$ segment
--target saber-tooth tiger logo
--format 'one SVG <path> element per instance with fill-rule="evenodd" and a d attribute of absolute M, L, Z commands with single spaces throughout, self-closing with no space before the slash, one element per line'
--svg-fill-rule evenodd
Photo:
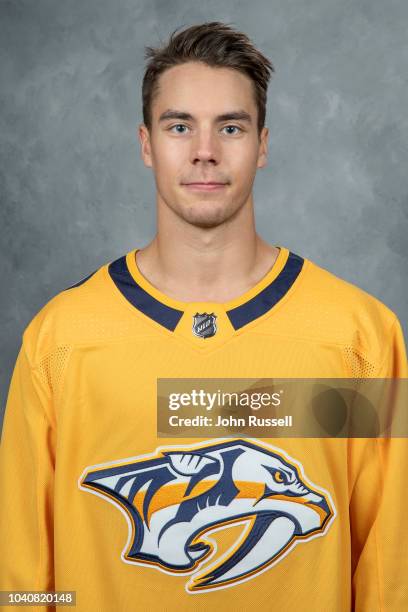
<path fill-rule="evenodd" d="M 154 453 L 86 468 L 78 482 L 79 489 L 89 491 L 111 502 L 123 512 L 129 524 L 129 537 L 121 557 L 124 562 L 154 568 L 172 575 L 192 575 L 185 586 L 189 594 L 232 586 L 253 578 L 283 559 L 297 544 L 325 534 L 336 513 L 330 494 L 306 480 L 301 464 L 290 457 L 283 451 L 258 440 L 239 440 L 214 440 L 190 445 L 158 447 Z M 243 527 L 240 534 L 228 549 L 217 556 L 217 545 L 209 535 L 238 525 Z"/>

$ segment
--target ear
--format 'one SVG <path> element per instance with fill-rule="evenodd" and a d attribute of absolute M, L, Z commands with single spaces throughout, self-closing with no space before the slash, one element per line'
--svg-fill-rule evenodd
<path fill-rule="evenodd" d="M 143 161 L 146 167 L 152 167 L 152 158 L 150 138 L 150 134 L 148 129 L 144 123 L 140 124 L 138 129 L 140 145 L 141 145 L 140 154 Z"/>
<path fill-rule="evenodd" d="M 268 144 L 269 128 L 263 127 L 261 131 L 260 138 L 259 150 L 258 154 L 257 167 L 260 168 L 266 167 L 267 162 Z"/>

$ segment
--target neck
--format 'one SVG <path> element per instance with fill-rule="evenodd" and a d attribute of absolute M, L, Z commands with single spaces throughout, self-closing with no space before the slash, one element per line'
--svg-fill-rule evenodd
<path fill-rule="evenodd" d="M 269 245 L 256 233 L 252 202 L 248 202 L 231 218 L 224 223 L 212 228 L 203 228 L 187 223 L 167 207 L 159 207 L 157 234 L 149 244 L 137 253 L 137 264 L 142 275 L 161 291 L 174 299 L 181 301 L 203 301 L 226 302 L 244 293 L 257 283 L 269 271 L 277 257 L 279 250 Z"/>

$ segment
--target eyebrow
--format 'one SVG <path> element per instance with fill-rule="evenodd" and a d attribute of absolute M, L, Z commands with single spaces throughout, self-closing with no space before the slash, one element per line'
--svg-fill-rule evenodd
<path fill-rule="evenodd" d="M 246 121 L 250 124 L 253 122 L 249 113 L 243 110 L 238 110 L 225 113 L 216 116 L 215 120 L 217 123 L 225 121 L 236 120 Z M 160 115 L 159 122 L 171 119 L 175 119 L 186 120 L 194 121 L 196 119 L 189 113 L 177 110 L 169 109 Z"/>

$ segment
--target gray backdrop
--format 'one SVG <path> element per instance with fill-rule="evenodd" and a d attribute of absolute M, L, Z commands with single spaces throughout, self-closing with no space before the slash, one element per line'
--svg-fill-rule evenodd
<path fill-rule="evenodd" d="M 407 334 L 408 295 L 406 290 L 408 193 L 407 162 L 408 137 L 407 32 L 408 4 L 405 0 L 319 0 L 192 2 L 155 0 L 0 0 L 0 75 L 1 319 L 2 341 L 0 397 L 3 406 L 23 330 L 31 318 L 53 295 L 135 246 L 143 246 L 155 235 L 154 180 L 140 158 L 136 129 L 141 118 L 141 83 L 144 65 L 144 44 L 159 44 L 175 27 L 213 20 L 226 21 L 245 31 L 273 63 L 276 71 L 269 88 L 267 123 L 270 129 L 270 166 L 258 173 L 254 192 L 259 233 L 269 242 L 288 247 L 376 296 L 396 312 Z"/>

